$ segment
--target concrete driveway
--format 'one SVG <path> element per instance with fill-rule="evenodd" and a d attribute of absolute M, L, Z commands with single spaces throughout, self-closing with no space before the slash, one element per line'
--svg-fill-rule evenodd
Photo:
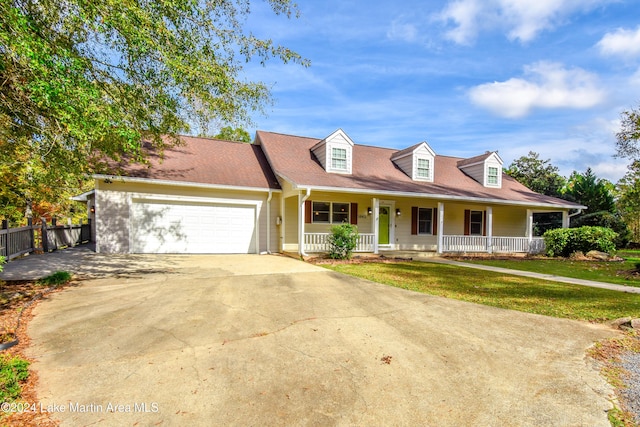
<path fill-rule="evenodd" d="M 606 414 L 612 392 L 584 354 L 593 341 L 617 334 L 604 326 L 531 315 L 419 294 L 341 275 L 285 257 L 257 256 L 190 256 L 154 257 L 148 259 L 166 271 L 147 267 L 119 273 L 118 277 L 92 279 L 56 294 L 39 304 L 28 329 L 33 342 L 28 351 L 39 377 L 39 395 L 43 409 L 50 409 L 63 425 L 176 425 L 435 425 L 609 426 Z"/>

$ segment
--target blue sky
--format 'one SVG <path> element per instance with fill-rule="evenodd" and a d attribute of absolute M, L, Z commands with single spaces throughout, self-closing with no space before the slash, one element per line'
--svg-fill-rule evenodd
<path fill-rule="evenodd" d="M 626 171 L 627 160 L 614 158 L 615 138 L 621 112 L 640 105 L 640 3 L 636 0 L 474 0 L 436 1 L 327 0 L 299 2 L 301 16 L 296 20 L 272 14 L 266 5 L 253 4 L 246 26 L 254 33 L 295 50 L 312 62 L 309 68 L 269 60 L 264 67 L 256 63 L 246 64 L 246 78 L 262 81 L 270 85 L 275 102 L 266 109 L 267 116 L 254 115 L 256 129 L 321 138 L 341 127 L 356 143 L 402 149 L 425 140 L 438 154 L 467 157 L 497 149 L 507 167 L 515 159 L 533 150 L 559 168 L 562 176 L 591 167 L 598 176 L 616 182 Z"/>

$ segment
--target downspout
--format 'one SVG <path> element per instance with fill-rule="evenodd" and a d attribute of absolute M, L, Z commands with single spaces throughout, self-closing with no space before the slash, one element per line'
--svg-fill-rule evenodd
<path fill-rule="evenodd" d="M 273 194 L 272 190 L 270 188 L 268 192 L 267 205 L 267 214 L 266 212 L 267 228 L 266 232 L 267 234 L 267 241 L 266 250 L 267 254 L 271 254 L 270 247 L 270 230 L 272 225 L 271 222 L 271 217 L 270 213 L 271 207 L 271 202 Z"/>
<path fill-rule="evenodd" d="M 298 240 L 299 244 L 299 254 L 302 256 L 306 256 L 307 254 L 304 249 L 304 239 L 305 217 L 305 201 L 309 198 L 311 193 L 311 189 L 307 187 L 306 193 L 299 201 L 299 213 L 300 211 L 299 220 L 299 236 Z"/>
<path fill-rule="evenodd" d="M 577 209 L 577 212 L 570 214 L 567 213 L 566 217 L 566 227 L 564 228 L 568 228 L 570 226 L 570 222 L 571 218 L 582 213 L 583 209 Z M 563 224 L 563 228 L 564 226 L 565 224 Z"/>

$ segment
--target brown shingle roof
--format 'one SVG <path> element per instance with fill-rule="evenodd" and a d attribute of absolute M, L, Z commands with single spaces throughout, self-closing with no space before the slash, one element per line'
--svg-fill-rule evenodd
<path fill-rule="evenodd" d="M 411 153 L 418 147 L 423 144 L 422 142 L 417 144 L 416 144 L 400 151 L 395 152 L 390 159 L 394 160 L 397 158 L 404 156 L 406 154 Z"/>
<path fill-rule="evenodd" d="M 488 158 L 494 153 L 492 152 L 487 152 L 483 154 L 476 156 L 470 158 L 462 159 L 457 162 L 457 166 L 460 167 L 464 167 L 464 166 L 473 164 L 485 161 Z"/>
<path fill-rule="evenodd" d="M 185 145 L 165 148 L 163 160 L 153 151 L 149 152 L 150 166 L 132 163 L 128 164 L 120 164 L 121 172 L 124 176 L 139 178 L 144 178 L 191 183 L 271 189 L 280 189 L 279 184 L 260 147 L 252 144 L 226 141 L 200 137 L 180 136 Z"/>
<path fill-rule="evenodd" d="M 498 201 L 522 203 L 534 206 L 550 206 L 579 207 L 580 205 L 560 199 L 535 193 L 507 175 L 502 175 L 502 188 L 487 188 L 467 175 L 458 168 L 458 162 L 465 159 L 439 155 L 435 157 L 434 173 L 434 182 L 423 182 L 413 181 L 390 160 L 399 150 L 360 145 L 356 144 L 353 148 L 353 173 L 349 175 L 345 174 L 327 173 L 309 150 L 321 140 L 318 139 L 258 131 L 256 142 L 261 145 L 276 174 L 300 187 L 317 187 L 371 191 L 407 193 L 417 193 L 415 195 L 472 199 L 489 199 Z"/>

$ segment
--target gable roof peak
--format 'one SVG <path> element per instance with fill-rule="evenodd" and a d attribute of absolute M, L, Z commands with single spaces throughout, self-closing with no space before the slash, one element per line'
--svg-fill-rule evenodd
<path fill-rule="evenodd" d="M 435 157 L 435 151 L 430 147 L 426 141 L 421 142 L 409 147 L 402 150 L 398 151 L 391 156 L 391 160 L 396 160 L 405 156 L 412 154 L 419 149 L 424 147 L 431 155 Z"/>
<path fill-rule="evenodd" d="M 460 160 L 456 163 L 458 167 L 463 167 L 483 162 L 489 158 L 493 156 L 501 164 L 503 164 L 503 161 L 498 154 L 498 151 L 486 151 L 485 153 L 480 155 Z"/>

